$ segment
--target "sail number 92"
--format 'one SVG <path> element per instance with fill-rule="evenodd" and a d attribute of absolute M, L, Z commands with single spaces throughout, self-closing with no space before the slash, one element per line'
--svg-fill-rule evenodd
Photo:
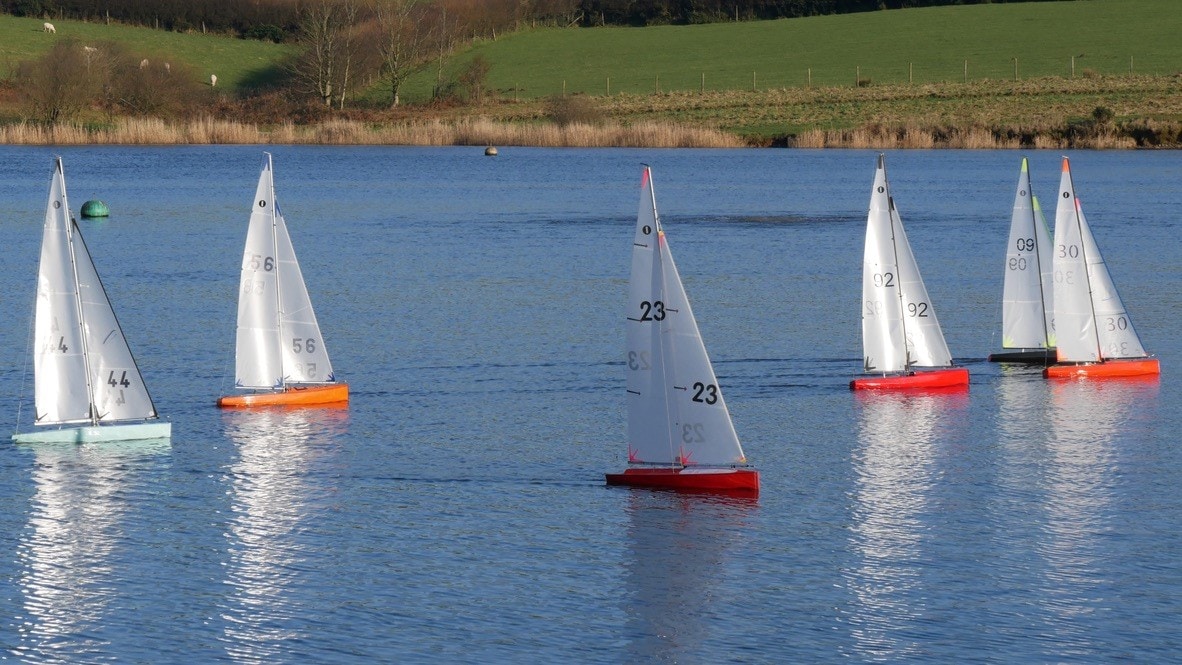
<path fill-rule="evenodd" d="M 873 274 L 872 279 L 873 285 L 876 287 L 895 287 L 894 275 L 890 272 L 878 273 Z"/>

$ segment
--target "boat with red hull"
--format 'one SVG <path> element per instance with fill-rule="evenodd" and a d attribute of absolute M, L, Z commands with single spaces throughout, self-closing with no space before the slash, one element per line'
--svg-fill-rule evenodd
<path fill-rule="evenodd" d="M 850 390 L 889 390 L 912 389 L 951 388 L 963 387 L 967 390 L 969 383 L 969 370 L 959 367 L 944 369 L 939 369 L 911 372 L 903 374 L 856 378 L 850 382 Z"/>
<path fill-rule="evenodd" d="M 657 214 L 651 171 L 646 165 L 642 172 L 640 201 L 634 234 L 626 327 L 626 348 L 629 468 L 622 472 L 605 474 L 606 485 L 691 492 L 759 493 L 759 473 L 748 466 Z"/>
<path fill-rule="evenodd" d="M 1122 379 L 1131 377 L 1160 375 L 1160 363 L 1145 350 L 1119 295 L 1075 193 L 1069 160 L 1064 156 L 1055 223 L 1053 269 L 1056 276 L 1053 295 L 1058 362 L 1043 371 L 1047 379 Z"/>
<path fill-rule="evenodd" d="M 866 229 L 863 269 L 862 331 L 864 358 L 864 374 L 849 383 L 851 390 L 897 390 L 968 387 L 969 373 L 966 368 L 955 367 L 894 202 L 886 175 L 884 155 L 879 155 L 871 197 Z"/>
<path fill-rule="evenodd" d="M 726 469 L 685 467 L 679 468 L 669 468 L 650 467 L 646 468 L 630 468 L 619 474 L 606 474 L 606 485 L 695 492 L 726 492 L 759 494 L 759 472 L 753 469 L 735 468 Z"/>

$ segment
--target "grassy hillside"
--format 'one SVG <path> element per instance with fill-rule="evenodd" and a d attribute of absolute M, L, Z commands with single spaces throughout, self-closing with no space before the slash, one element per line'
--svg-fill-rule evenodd
<path fill-rule="evenodd" d="M 751 90 L 753 72 L 758 90 L 808 86 L 810 68 L 812 87 L 853 86 L 858 75 L 874 84 L 910 82 L 919 83 L 964 81 L 966 59 L 969 81 L 1014 79 L 1016 57 L 1019 78 L 1071 75 L 1071 59 L 1075 56 L 1075 76 L 1124 73 L 1169 74 L 1182 70 L 1182 16 L 1178 0 L 1077 0 L 1068 2 L 972 5 L 898 10 L 758 22 L 640 28 L 548 29 L 518 34 L 476 45 L 447 66 L 450 72 L 479 54 L 492 63 L 489 85 L 511 99 L 516 86 L 520 98 L 551 96 L 565 91 L 602 95 L 610 92 L 699 91 L 704 74 L 706 90 Z M 427 97 L 435 78 L 434 70 L 415 77 L 407 91 L 410 99 Z"/>
<path fill-rule="evenodd" d="M 173 33 L 145 28 L 54 19 L 56 34 L 42 32 L 42 19 L 20 18 L 0 15 L 0 75 L 9 76 L 18 62 L 40 56 L 49 49 L 54 40 L 73 37 L 85 44 L 102 41 L 118 42 L 137 53 L 166 55 L 172 61 L 185 63 L 206 80 L 209 74 L 217 74 L 220 87 L 249 87 L 268 82 L 277 76 L 279 63 L 294 51 L 291 46 L 211 35 Z"/>

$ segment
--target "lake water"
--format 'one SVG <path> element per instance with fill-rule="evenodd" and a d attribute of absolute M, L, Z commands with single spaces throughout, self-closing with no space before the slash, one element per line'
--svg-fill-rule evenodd
<path fill-rule="evenodd" d="M 1160 382 L 1048 383 L 1034 370 L 999 367 L 982 360 L 999 347 L 1001 272 L 1020 154 L 1009 152 L 891 152 L 886 161 L 894 193 L 953 355 L 973 372 L 970 392 L 957 396 L 851 394 L 846 383 L 862 368 L 859 311 L 862 240 L 876 153 L 863 151 L 503 149 L 489 159 L 478 149 L 275 147 L 276 185 L 337 374 L 352 385 L 349 409 L 223 412 L 212 404 L 231 385 L 239 261 L 262 151 L 257 147 L 61 148 L 72 208 L 99 197 L 113 210 L 109 221 L 82 221 L 83 232 L 162 416 L 174 423 L 168 445 L 0 446 L 0 643 L 10 659 L 44 662 L 760 662 L 1163 661 L 1182 651 L 1182 445 L 1180 242 L 1182 153 L 1084 152 L 1072 154 L 1076 189 L 1143 342 L 1163 360 Z M 641 162 L 651 163 L 666 231 L 747 455 L 763 476 L 758 502 L 605 487 L 602 474 L 625 467 L 624 308 Z M 6 433 L 29 424 L 32 375 L 26 352 L 52 150 L 0 147 L 0 308 L 0 420 Z M 1030 152 L 1035 193 L 1052 202 L 1059 178 L 1058 153 Z"/>

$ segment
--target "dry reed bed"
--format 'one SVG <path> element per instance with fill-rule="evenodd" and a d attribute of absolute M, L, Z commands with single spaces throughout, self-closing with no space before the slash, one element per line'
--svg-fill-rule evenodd
<path fill-rule="evenodd" d="M 498 122 L 484 119 L 460 120 L 451 124 L 438 121 L 383 124 L 338 120 L 307 126 L 299 126 L 288 123 L 268 128 L 255 125 L 205 118 L 177 124 L 155 119 L 128 119 L 116 121 L 112 126 L 91 127 L 69 124 L 49 126 L 22 123 L 0 127 L 0 143 L 32 145 L 123 145 L 240 144 L 417 145 L 422 146 L 467 145 L 511 145 L 553 147 L 739 147 L 745 145 L 740 138 L 720 131 L 670 122 L 644 121 L 628 124 L 617 123 L 556 125 L 550 124 Z"/>
<path fill-rule="evenodd" d="M 1092 136 L 1069 139 L 1048 132 L 1032 134 L 1031 145 L 1024 145 L 1016 132 L 995 130 L 981 126 L 963 127 L 930 127 L 913 125 L 895 126 L 872 125 L 851 130 L 828 130 L 814 129 L 801 132 L 789 142 L 792 147 L 803 148 L 911 149 L 1017 149 L 1025 147 L 1040 149 L 1131 149 L 1137 147 L 1134 138 L 1119 135 L 1112 131 L 1101 131 Z"/>

